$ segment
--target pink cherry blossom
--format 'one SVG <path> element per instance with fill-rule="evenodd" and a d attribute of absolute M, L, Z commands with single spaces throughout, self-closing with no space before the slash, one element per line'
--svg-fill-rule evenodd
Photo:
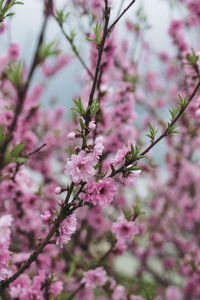
<path fill-rule="evenodd" d="M 64 219 L 64 220 L 61 224 L 59 228 L 59 235 L 56 240 L 56 244 L 60 246 L 60 247 L 64 247 L 62 246 L 67 243 L 71 240 L 71 236 L 75 233 L 77 226 L 77 219 L 75 214 L 72 214 Z"/>
<path fill-rule="evenodd" d="M 72 181 L 77 184 L 81 182 L 82 181 L 86 181 L 90 179 L 95 173 L 95 169 L 93 167 L 95 163 L 94 159 L 92 154 L 88 154 L 83 150 L 78 154 L 72 154 L 71 159 L 67 160 L 67 163 L 65 167 L 65 173 L 66 175 L 70 175 Z"/>
<path fill-rule="evenodd" d="M 98 286 L 102 286 L 106 283 L 107 279 L 107 275 L 106 272 L 103 267 L 98 267 L 98 268 L 84 272 L 84 276 L 82 280 L 82 283 L 84 283 L 86 287 L 93 289 L 94 288 Z"/>
<path fill-rule="evenodd" d="M 135 223 L 136 222 L 130 221 L 129 222 L 123 217 L 119 217 L 116 223 L 113 223 L 112 229 L 113 233 L 119 241 L 120 240 L 125 240 L 133 238 L 139 232 L 137 227 Z"/>
<path fill-rule="evenodd" d="M 84 198 L 85 203 L 86 202 L 89 202 L 95 205 L 105 206 L 106 205 L 110 204 L 113 200 L 117 190 L 112 179 L 110 178 L 104 178 L 102 179 L 101 179 L 97 182 L 91 179 L 87 184 L 86 187 L 86 194 Z"/>
<path fill-rule="evenodd" d="M 132 186 L 135 182 L 137 178 L 141 173 L 143 171 L 139 170 L 134 170 L 136 171 L 127 172 L 127 176 L 126 174 L 121 174 L 120 177 L 120 181 L 127 186 Z"/>
<path fill-rule="evenodd" d="M 19 45 L 16 43 L 11 43 L 9 48 L 8 50 L 8 54 L 9 58 L 15 61 L 19 58 L 20 50 Z"/>

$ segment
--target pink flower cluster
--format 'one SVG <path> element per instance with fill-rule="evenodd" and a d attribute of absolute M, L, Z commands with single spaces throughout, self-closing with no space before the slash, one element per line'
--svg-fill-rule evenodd
<path fill-rule="evenodd" d="M 25 300 L 32 299 L 39 299 L 44 300 L 43 296 L 45 293 L 45 284 L 47 277 L 44 271 L 40 271 L 38 275 L 34 276 L 32 280 L 25 274 L 23 274 L 18 278 L 11 284 L 10 293 L 11 296 L 15 299 Z M 61 281 L 57 280 L 56 281 L 54 277 L 54 280 L 50 285 L 46 287 L 51 295 L 55 297 L 56 297 L 62 292 L 63 288 L 63 284 Z"/>
<path fill-rule="evenodd" d="M 5 279 L 8 274 L 8 267 L 10 256 L 9 245 L 10 247 L 10 239 L 11 231 L 10 229 L 13 219 L 11 215 L 5 215 L 0 217 L 0 280 L 1 280 Z"/>
<path fill-rule="evenodd" d="M 139 231 L 135 223 L 136 222 L 131 221 L 127 221 L 124 217 L 119 217 L 116 223 L 113 223 L 112 228 L 112 230 L 117 239 L 120 240 L 124 241 L 126 240 L 133 239 L 135 235 L 139 233 Z"/>
<path fill-rule="evenodd" d="M 64 220 L 61 224 L 59 228 L 59 235 L 56 240 L 56 244 L 60 246 L 60 247 L 64 247 L 62 246 L 67 243 L 71 240 L 71 236 L 75 233 L 77 226 L 77 219 L 75 214 L 72 214 L 64 219 Z"/>
<path fill-rule="evenodd" d="M 107 279 L 107 274 L 103 267 L 99 267 L 92 270 L 90 270 L 86 272 L 84 272 L 84 276 L 82 280 L 82 284 L 83 282 L 87 288 L 93 289 L 98 286 L 102 286 L 106 283 Z"/>
<path fill-rule="evenodd" d="M 97 205 L 102 206 L 109 205 L 113 201 L 114 197 L 116 194 L 117 190 L 112 179 L 113 178 L 105 178 L 101 179 L 97 182 L 92 179 L 87 183 L 85 191 L 86 191 L 86 193 L 84 197 L 84 202 L 88 202 L 94 204 L 92 205 Z"/>
<path fill-rule="evenodd" d="M 66 175 L 70 174 L 70 177 L 72 181 L 76 184 L 78 184 L 82 181 L 87 181 L 95 174 L 95 170 L 94 167 L 95 161 L 93 155 L 89 153 L 88 154 L 83 150 L 78 153 L 80 154 L 72 154 L 71 159 L 67 161 L 65 168 L 65 173 Z"/>

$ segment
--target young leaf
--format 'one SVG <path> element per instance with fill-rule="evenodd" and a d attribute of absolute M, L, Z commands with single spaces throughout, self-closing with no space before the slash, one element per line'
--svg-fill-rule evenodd
<path fill-rule="evenodd" d="M 132 212 L 128 209 L 122 208 L 123 213 L 125 218 L 128 222 L 132 220 L 131 219 L 133 218 L 133 216 Z"/>
<path fill-rule="evenodd" d="M 23 84 L 23 77 L 24 63 L 21 61 L 17 62 L 11 62 L 9 68 L 5 70 L 5 73 L 12 84 L 17 87 L 21 87 Z"/>
<path fill-rule="evenodd" d="M 153 142 L 158 131 L 158 129 L 157 129 L 149 123 L 148 125 L 149 129 L 149 131 L 150 133 L 145 136 L 149 137 Z"/>
<path fill-rule="evenodd" d="M 97 111 L 98 113 L 99 107 L 99 103 L 97 99 L 95 100 L 94 100 L 90 107 L 90 114 L 92 118 L 94 115 L 96 115 Z"/>
<path fill-rule="evenodd" d="M 178 127 L 178 123 L 176 121 L 176 123 L 172 125 L 169 123 L 168 124 L 168 131 L 171 133 L 179 133 L 179 131 L 175 129 Z"/>
<path fill-rule="evenodd" d="M 184 109 L 187 107 L 187 106 L 189 102 L 187 101 L 188 97 L 188 95 L 186 95 L 184 99 L 182 98 L 180 94 L 178 94 L 179 99 L 180 101 L 176 104 L 179 104 L 183 110 Z"/>
<path fill-rule="evenodd" d="M 179 111 L 179 108 L 177 107 L 172 106 L 170 110 L 169 108 L 169 112 L 171 116 L 171 121 L 173 121 L 176 117 Z"/>
<path fill-rule="evenodd" d="M 50 56 L 52 56 L 56 55 L 60 53 L 60 50 L 58 48 L 57 40 L 56 42 L 55 40 L 47 44 L 43 44 L 40 48 L 39 53 L 39 62 L 41 63 L 47 58 Z"/>

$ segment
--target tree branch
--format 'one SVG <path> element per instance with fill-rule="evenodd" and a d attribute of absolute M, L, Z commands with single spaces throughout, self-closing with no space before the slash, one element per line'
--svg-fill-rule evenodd
<path fill-rule="evenodd" d="M 81 64 L 87 72 L 91 79 L 93 80 L 93 75 L 91 71 L 87 66 L 83 59 L 80 55 L 73 41 L 68 35 L 65 31 L 62 24 L 61 24 L 55 16 L 53 16 L 59 26 L 61 30 L 61 31 L 68 42 L 70 43 L 71 47 L 72 50 L 80 62 Z"/>
<path fill-rule="evenodd" d="M 200 88 L 200 81 L 199 81 L 194 89 L 192 93 L 188 99 L 188 104 L 183 107 L 182 107 L 176 117 L 170 123 L 170 127 L 172 127 L 182 116 L 188 106 Z M 164 132 L 141 153 L 139 154 L 142 156 L 146 155 L 153 147 L 165 137 L 169 135 L 170 133 L 167 127 Z M 122 167 L 121 167 L 117 170 L 113 169 L 110 175 L 110 177 L 112 177 L 122 172 L 125 166 L 124 164 Z M 141 159 L 142 158 L 136 158 L 136 159 L 129 161 L 128 165 L 129 165 Z"/>
<path fill-rule="evenodd" d="M 119 21 L 122 17 L 129 9 L 136 1 L 137 0 L 132 0 L 130 3 L 123 11 L 119 16 L 111 25 L 108 29 L 107 34 L 108 34 L 112 31 L 114 27 Z"/>

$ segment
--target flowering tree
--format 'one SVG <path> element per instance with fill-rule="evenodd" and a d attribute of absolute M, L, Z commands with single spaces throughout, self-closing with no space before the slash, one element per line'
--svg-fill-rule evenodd
<path fill-rule="evenodd" d="M 70 12 L 64 8 L 58 8 L 52 0 L 44 0 L 44 19 L 30 68 L 20 54 L 20 46 L 14 42 L 9 45 L 7 53 L 0 56 L 0 241 L 0 296 L 4 299 L 57 299 L 168 300 L 198 300 L 200 296 L 200 190 L 199 186 L 200 106 L 200 77 L 198 43 L 191 47 L 188 33 L 197 32 L 200 24 L 200 0 L 177 0 L 177 4 L 185 9 L 184 19 L 172 19 L 168 32 L 175 53 L 171 55 L 164 51 L 157 53 L 145 37 L 149 24 L 142 8 L 138 7 L 133 19 L 126 18 L 128 11 L 134 11 L 135 0 L 122 2 L 103 0 L 71 0 Z M 72 118 L 66 121 L 63 108 L 48 107 L 44 110 L 39 104 L 45 87 L 44 83 L 34 83 L 33 77 L 36 70 L 41 68 L 45 81 L 77 59 L 83 67 L 81 93 L 73 99 L 74 103 Z M 49 20 L 53 20 L 71 47 L 71 53 L 61 52 L 56 41 L 46 42 L 45 33 Z M 69 32 L 67 26 L 72 16 L 81 22 L 82 34 L 86 39 L 90 54 L 88 64 L 77 47 L 77 38 L 74 31 Z M 13 9 L 22 2 L 12 0 L 1 0 L 0 5 L 0 34 L 4 35 L 7 29 L 7 19 L 13 15 Z M 116 269 L 116 261 L 128 254 L 136 263 L 131 276 Z M 165 162 L 163 166 L 156 163 L 153 147 L 165 140 Z M 147 62 L 152 56 L 160 64 L 159 74 L 152 67 L 143 69 L 140 62 Z M 121 24 L 126 26 L 126 39 L 118 37 Z M 139 56 L 135 54 L 136 43 L 141 50 Z M 145 199 L 141 197 L 140 189 L 145 191 Z"/>

